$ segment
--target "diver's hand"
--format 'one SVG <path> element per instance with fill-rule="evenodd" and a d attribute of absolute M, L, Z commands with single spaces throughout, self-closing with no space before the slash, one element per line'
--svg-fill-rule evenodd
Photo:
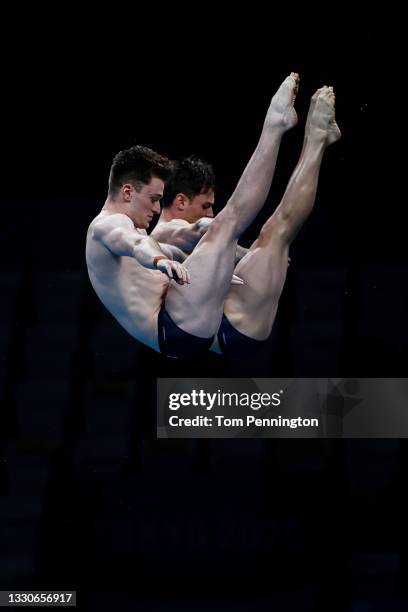
<path fill-rule="evenodd" d="M 156 269 L 168 276 L 169 279 L 174 280 L 181 285 L 190 283 L 190 276 L 188 271 L 186 267 L 175 261 L 164 257 L 155 258 L 154 265 L 155 269 Z"/>

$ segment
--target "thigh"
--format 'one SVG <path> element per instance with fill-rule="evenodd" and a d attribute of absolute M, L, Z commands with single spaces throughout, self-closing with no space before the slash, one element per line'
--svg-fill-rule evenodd
<path fill-rule="evenodd" d="M 255 339 L 265 339 L 270 334 L 275 317 L 281 293 L 286 279 L 288 263 L 288 247 L 283 245 L 276 249 L 270 245 L 266 247 L 257 247 L 247 253 L 237 265 L 234 273 L 244 280 L 244 285 L 232 285 L 225 298 L 224 312 L 231 323 L 238 331 Z"/>
<path fill-rule="evenodd" d="M 166 308 L 174 322 L 184 330 L 201 337 L 208 337 L 215 334 L 222 316 L 224 300 L 230 287 L 235 261 L 235 253 L 237 241 L 230 236 L 214 235 L 208 239 L 202 239 L 189 257 L 185 260 L 184 264 L 189 270 L 191 282 L 189 285 L 178 285 L 172 282 L 167 293 L 165 302 Z"/>

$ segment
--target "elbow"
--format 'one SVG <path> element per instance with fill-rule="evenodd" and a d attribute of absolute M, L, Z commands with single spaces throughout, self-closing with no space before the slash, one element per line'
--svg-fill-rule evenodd
<path fill-rule="evenodd" d="M 213 218 L 207 217 L 201 217 L 195 224 L 195 229 L 200 233 L 204 234 L 209 228 L 213 220 Z"/>

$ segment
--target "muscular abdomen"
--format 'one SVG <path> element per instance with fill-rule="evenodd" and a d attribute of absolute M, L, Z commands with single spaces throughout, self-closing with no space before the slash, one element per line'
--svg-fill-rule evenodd
<path fill-rule="evenodd" d="M 134 259 L 130 257 L 117 257 L 95 242 L 92 246 L 87 245 L 87 261 L 90 280 L 96 293 L 103 304 L 129 334 L 154 349 L 159 350 L 157 338 L 157 317 L 166 293 L 169 281 L 161 272 L 144 268 Z"/>

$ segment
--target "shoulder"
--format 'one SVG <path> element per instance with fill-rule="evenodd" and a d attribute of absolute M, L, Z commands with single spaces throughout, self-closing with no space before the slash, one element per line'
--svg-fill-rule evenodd
<path fill-rule="evenodd" d="M 103 210 L 98 216 L 94 218 L 89 227 L 88 231 L 92 236 L 96 238 L 102 234 L 118 228 L 133 230 L 135 229 L 132 221 L 127 215 L 119 213 L 107 213 Z"/>
<path fill-rule="evenodd" d="M 182 226 L 189 225 L 191 224 L 187 221 L 183 219 L 172 219 L 171 221 L 165 222 L 164 223 L 168 226 L 176 227 L 178 226 Z"/>

